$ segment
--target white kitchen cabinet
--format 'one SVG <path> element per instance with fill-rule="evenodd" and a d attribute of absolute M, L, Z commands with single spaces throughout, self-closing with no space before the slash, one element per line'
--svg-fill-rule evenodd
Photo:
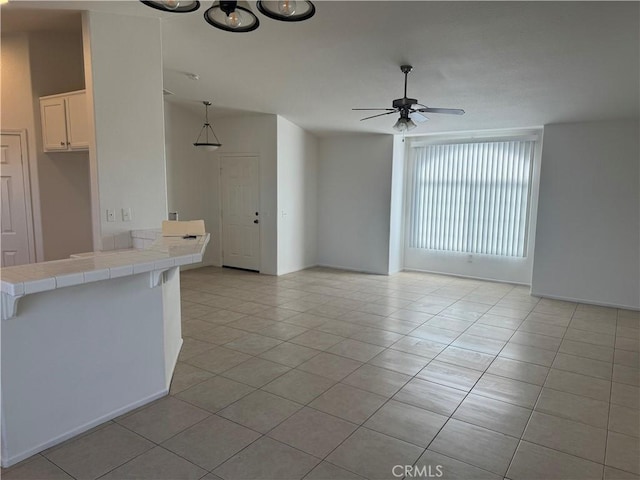
<path fill-rule="evenodd" d="M 43 141 L 43 150 L 46 152 L 87 150 L 89 146 L 89 133 L 86 97 L 86 91 L 82 90 L 62 94 L 40 97 L 41 118 Z"/>

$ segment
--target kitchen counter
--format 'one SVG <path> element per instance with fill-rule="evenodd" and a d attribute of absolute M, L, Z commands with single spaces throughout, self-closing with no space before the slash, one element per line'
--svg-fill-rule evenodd
<path fill-rule="evenodd" d="M 132 410 L 167 394 L 182 344 L 180 298 L 180 266 L 200 262 L 210 236 L 206 234 L 195 238 L 157 237 L 142 250 L 111 251 L 76 255 L 69 259 L 2 269 L 2 318 L 0 322 L 1 364 L 1 463 L 5 468 L 102 423 Z"/>

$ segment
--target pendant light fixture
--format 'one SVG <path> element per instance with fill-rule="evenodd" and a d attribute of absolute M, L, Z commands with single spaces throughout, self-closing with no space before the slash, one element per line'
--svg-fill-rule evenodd
<path fill-rule="evenodd" d="M 196 141 L 193 145 L 202 149 L 206 151 L 214 151 L 218 149 L 221 145 L 210 124 L 208 118 L 208 108 L 212 102 L 204 101 L 202 102 L 205 106 L 205 120 L 204 124 Z M 215 140 L 215 143 L 210 141 L 209 134 L 209 130 Z M 203 142 L 200 141 L 203 133 L 205 133 L 205 141 Z"/>
<path fill-rule="evenodd" d="M 210 8 L 205 11 L 204 15 L 205 21 L 216 28 L 230 32 L 249 32 L 257 29 L 260 24 L 258 17 L 253 13 L 247 1 L 216 0 Z M 287 22 L 299 22 L 311 18 L 315 13 L 315 5 L 309 0 L 258 0 L 256 6 L 261 13 L 272 19 Z M 194 0 L 139 0 L 144 4 L 152 8 L 166 12 L 177 13 L 188 13 L 198 10 L 201 2 Z"/>
<path fill-rule="evenodd" d="M 214 2 L 211 8 L 205 11 L 204 17 L 206 22 L 217 28 L 225 31 L 242 33 L 252 31 L 258 28 L 259 24 L 259 20 L 251 10 L 247 1 L 236 1 L 220 0 Z"/>
<path fill-rule="evenodd" d="M 142 3 L 152 8 L 166 12 L 181 13 L 189 13 L 198 10 L 201 2 L 192 0 L 163 0 L 153 1 L 141 0 Z"/>
<path fill-rule="evenodd" d="M 403 111 L 400 117 L 394 125 L 393 128 L 397 131 L 402 133 L 410 131 L 417 127 L 414 121 L 407 115 L 405 116 Z"/>
<path fill-rule="evenodd" d="M 281 21 L 294 22 L 303 21 L 312 17 L 315 13 L 315 7 L 310 1 L 304 0 L 258 0 L 256 6 L 261 13 L 270 18 Z"/>

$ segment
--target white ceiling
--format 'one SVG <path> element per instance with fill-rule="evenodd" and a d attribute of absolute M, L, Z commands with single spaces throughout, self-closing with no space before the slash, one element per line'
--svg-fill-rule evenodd
<path fill-rule="evenodd" d="M 212 1 L 203 1 L 199 11 L 189 14 L 160 13 L 136 1 L 90 2 L 13 2 L 10 7 L 88 9 L 162 18 L 165 86 L 176 95 L 170 100 L 180 102 L 202 114 L 201 99 L 211 99 L 218 111 L 249 111 L 279 114 L 314 133 L 365 132 L 393 133 L 394 115 L 361 122 L 362 112 L 351 112 L 352 107 L 390 107 L 393 99 L 402 96 L 403 78 L 398 65 L 412 63 L 408 94 L 428 106 L 466 109 L 464 117 L 432 114 L 414 133 L 537 126 L 549 123 L 629 118 L 639 118 L 639 84 L 640 2 L 546 2 L 316 1 L 317 14 L 309 21 L 291 24 L 270 20 L 255 11 L 261 22 L 260 29 L 246 34 L 227 33 L 209 26 L 201 16 Z M 182 72 L 198 73 L 200 81 L 189 80 Z"/>

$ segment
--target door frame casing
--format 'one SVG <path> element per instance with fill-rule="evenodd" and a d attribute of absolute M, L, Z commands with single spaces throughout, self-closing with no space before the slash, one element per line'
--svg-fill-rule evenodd
<path fill-rule="evenodd" d="M 16 135 L 20 137 L 21 153 L 21 159 L 23 178 L 23 188 L 25 199 L 25 203 L 27 226 L 27 236 L 29 263 L 35 263 L 44 259 L 43 254 L 42 229 L 40 221 L 34 221 L 41 218 L 39 195 L 37 177 L 37 165 L 32 165 L 31 157 L 29 153 L 27 137 L 28 133 L 26 129 L 0 129 L 0 135 Z M 30 174 L 33 168 L 34 175 Z M 34 189 L 31 187 L 35 183 Z"/>
<path fill-rule="evenodd" d="M 218 156 L 218 184 L 219 226 L 219 252 L 220 266 L 224 266 L 224 254 L 223 249 L 224 235 L 223 218 L 222 177 L 222 169 L 225 158 L 231 158 L 248 157 L 255 158 L 257 164 L 258 186 L 257 198 L 258 200 L 258 211 L 262 212 L 260 185 L 261 173 L 260 154 L 251 152 L 253 153 L 223 153 Z M 262 272 L 262 218 L 259 224 L 259 242 L 258 246 L 259 264 L 258 272 Z"/>

